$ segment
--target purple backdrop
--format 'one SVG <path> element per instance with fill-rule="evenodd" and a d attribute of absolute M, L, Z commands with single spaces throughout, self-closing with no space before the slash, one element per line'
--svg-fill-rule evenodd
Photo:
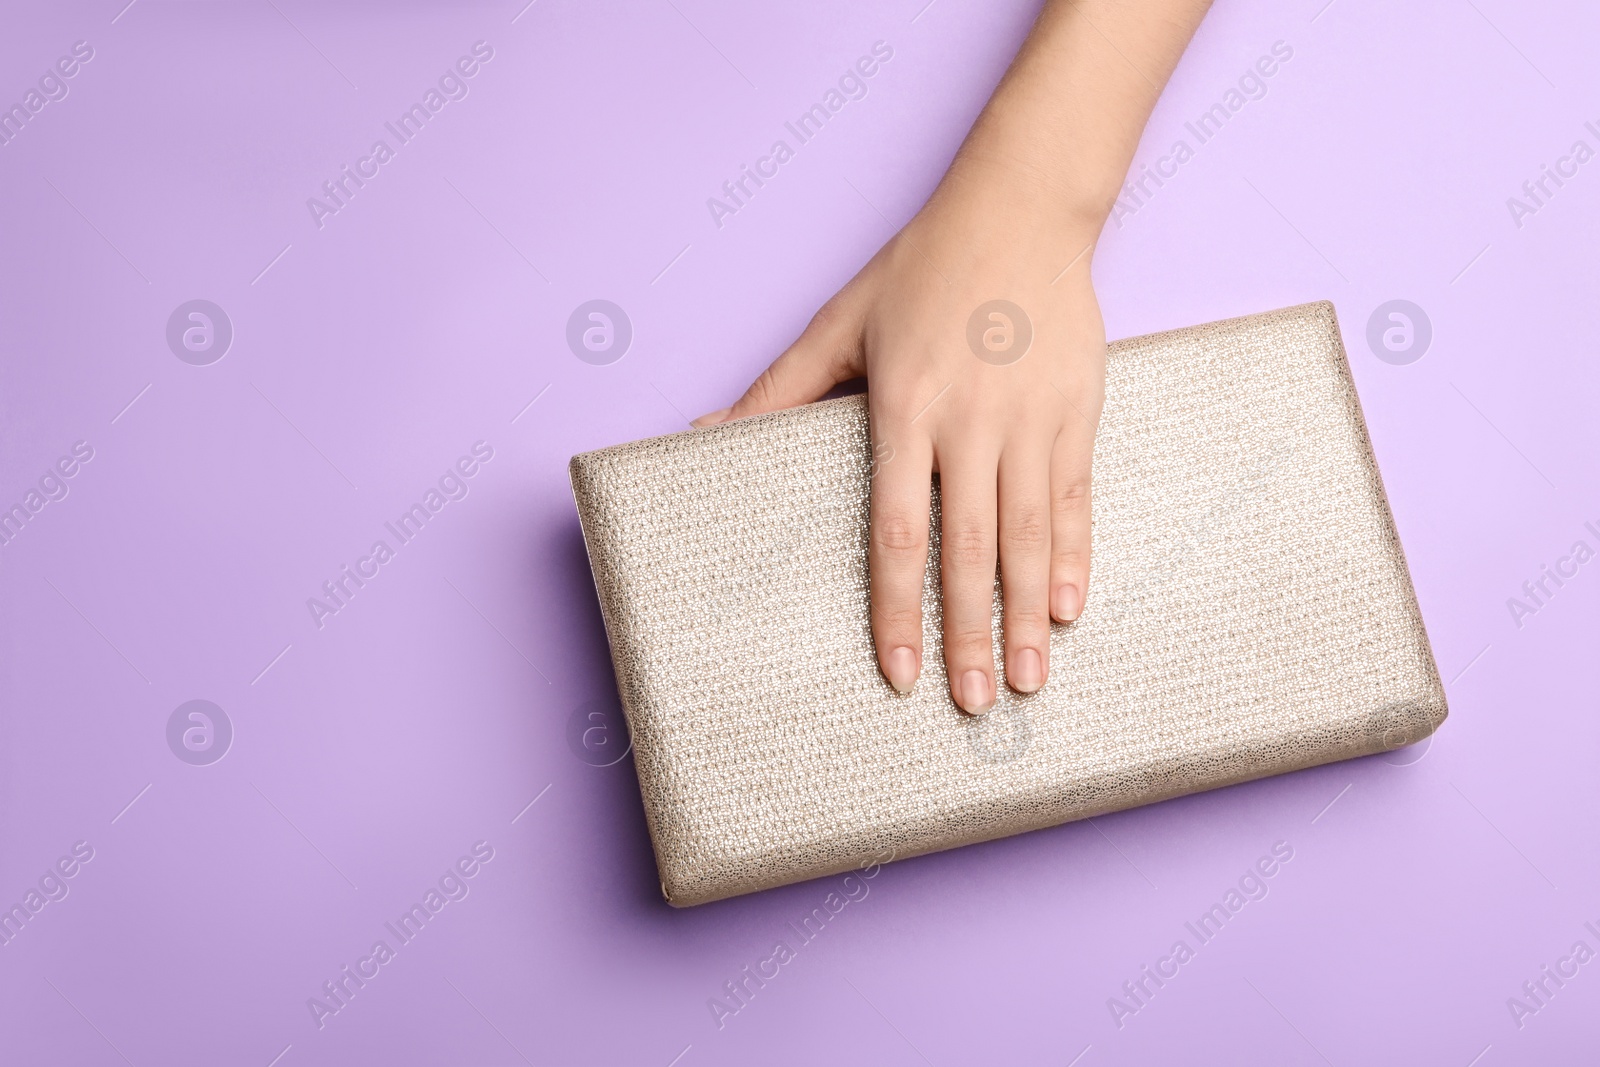
<path fill-rule="evenodd" d="M 748 5 L 695 0 L 504 4 L 12 3 L 0 43 L 2 213 L 0 659 L 0 1031 L 16 1062 L 88 1064 L 457 1064 L 1028 1063 L 1514 1064 L 1570 1060 L 1600 1037 L 1600 860 L 1594 830 L 1600 519 L 1594 358 L 1600 77 L 1590 55 L 1600 15 L 1576 3 L 1536 14 L 1505 0 L 1224 2 L 1209 16 L 1154 116 L 1096 268 L 1110 333 L 1119 336 L 1333 298 L 1449 696 L 1452 718 L 1428 745 L 886 867 L 809 942 L 789 926 L 828 897 L 825 880 L 680 913 L 660 901 L 605 643 L 564 471 L 571 453 L 672 430 L 731 399 L 925 197 L 1032 19 L 1033 5 L 956 0 Z M 878 48 L 826 126 L 803 144 L 786 127 Z M 612 301 L 611 334 L 569 344 L 569 317 L 589 300 Z M 759 164 L 770 176 L 734 201 L 722 189 Z M 1238 900 L 1221 932 L 1198 937 L 1190 925 Z M 755 981 L 780 939 L 796 957 Z M 391 531 L 419 503 L 427 525 Z"/>

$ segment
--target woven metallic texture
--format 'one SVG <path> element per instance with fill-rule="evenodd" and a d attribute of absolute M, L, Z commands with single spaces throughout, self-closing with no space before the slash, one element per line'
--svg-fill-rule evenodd
<path fill-rule="evenodd" d="M 857 396 L 579 455 L 570 462 L 572 482 L 609 639 L 664 895 L 674 906 L 695 904 L 854 868 L 867 861 L 955 847 L 1414 742 L 1446 717 L 1445 699 L 1361 417 L 1331 304 L 1323 302 L 1111 344 L 1106 402 L 1095 448 L 1092 577 L 1086 609 L 1077 623 L 1053 628 L 1049 684 L 1029 697 L 1006 689 L 988 716 L 969 718 L 951 703 L 942 663 L 937 525 L 926 578 L 924 673 L 914 693 L 900 698 L 880 675 L 870 641 L 866 552 L 871 454 L 864 397 Z M 994 623 L 999 678 L 1000 607 L 997 582 Z"/>

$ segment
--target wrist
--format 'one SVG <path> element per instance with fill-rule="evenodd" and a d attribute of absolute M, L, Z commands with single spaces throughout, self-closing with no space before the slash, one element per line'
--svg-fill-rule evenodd
<path fill-rule="evenodd" d="M 998 224 L 1017 234 L 1025 234 L 1029 240 L 1089 250 L 1097 243 L 1116 198 L 1116 189 L 1069 170 L 1053 172 L 1020 154 L 972 149 L 965 145 L 941 182 L 930 205 L 942 201 L 962 206 L 986 229 Z"/>

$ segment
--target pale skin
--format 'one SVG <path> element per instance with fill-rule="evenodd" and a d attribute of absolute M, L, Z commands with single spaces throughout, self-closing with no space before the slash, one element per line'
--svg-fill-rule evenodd
<path fill-rule="evenodd" d="M 840 382 L 866 376 L 874 454 L 883 458 L 872 480 L 869 555 L 872 632 L 880 668 L 895 691 L 911 693 L 923 669 L 922 589 L 928 549 L 931 474 L 940 477 L 944 656 L 953 701 L 968 714 L 982 714 L 998 699 L 990 612 L 997 565 L 1002 589 L 1005 682 L 1020 693 L 1033 693 L 1049 681 L 1050 626 L 1078 620 L 1089 594 L 1092 449 L 1104 394 L 1106 338 L 1090 274 L 1094 247 L 1129 168 L 1150 111 L 1206 10 L 1210 0 L 1047 0 L 1034 27 L 927 204 L 815 316 L 807 328 L 731 407 L 697 419 L 699 427 L 810 402 Z M 980 306 L 1000 298 L 1017 305 L 1033 327 L 1032 345 L 1014 362 L 980 360 L 968 343 L 968 321 Z M 984 319 L 1003 331 L 992 338 L 1003 349 L 1005 321 Z"/>

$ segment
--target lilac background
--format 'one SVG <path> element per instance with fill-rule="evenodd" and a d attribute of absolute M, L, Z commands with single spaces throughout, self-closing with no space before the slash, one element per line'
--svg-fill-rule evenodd
<path fill-rule="evenodd" d="M 0 906 L 16 902 L 80 839 L 96 855 L 0 952 L 0 1033 L 17 1061 L 92 1064 L 700 1064 L 846 1062 L 1496 1064 L 1569 1060 L 1600 1036 L 1600 964 L 1590 963 L 1519 1029 L 1506 1001 L 1600 923 L 1595 639 L 1600 563 L 1590 563 L 1519 629 L 1505 602 L 1599 521 L 1595 162 L 1518 227 L 1505 202 L 1600 120 L 1594 10 L 1492 0 L 1224 2 L 1209 16 L 1153 118 L 1138 160 L 1150 164 L 1279 39 L 1294 57 L 1159 193 L 1108 229 L 1095 269 L 1111 335 L 1123 336 L 1329 297 L 1335 304 L 1452 707 L 1430 745 L 891 866 L 720 1030 L 706 1004 L 835 887 L 830 879 L 680 913 L 660 902 L 630 761 L 594 768 L 568 746 L 573 709 L 616 694 L 564 471 L 571 453 L 667 431 L 728 402 L 926 195 L 1031 20 L 1033 5 L 956 0 L 749 5 L 692 0 L 478 5 L 10 3 L 0 44 L 0 102 L 14 101 L 80 39 L 95 57 L 0 153 L 1 505 L 9 508 L 79 439 L 95 457 L 0 553 Z M 305 203 L 479 39 L 495 51 L 469 88 L 319 230 Z M 305 603 L 479 439 L 495 451 L 469 487 L 319 631 Z M 719 230 L 704 203 L 880 39 L 895 55 L 828 127 Z M 319 1030 L 306 1004 L 478 840 L 495 850 L 470 887 Z M 1106 1005 L 1278 840 L 1295 850 L 1269 887 L 1119 1030 Z M 636 338 L 614 365 L 580 363 L 563 341 L 568 313 L 597 296 L 625 307 Z M 165 345 L 168 314 L 197 296 L 223 306 L 237 334 L 220 363 L 190 367 Z M 221 762 L 190 767 L 167 748 L 167 716 L 194 697 L 219 703 L 237 733 Z M 1424 307 L 1435 337 L 1420 362 L 1389 366 L 1364 341 L 1368 315 L 1395 297 Z"/>

